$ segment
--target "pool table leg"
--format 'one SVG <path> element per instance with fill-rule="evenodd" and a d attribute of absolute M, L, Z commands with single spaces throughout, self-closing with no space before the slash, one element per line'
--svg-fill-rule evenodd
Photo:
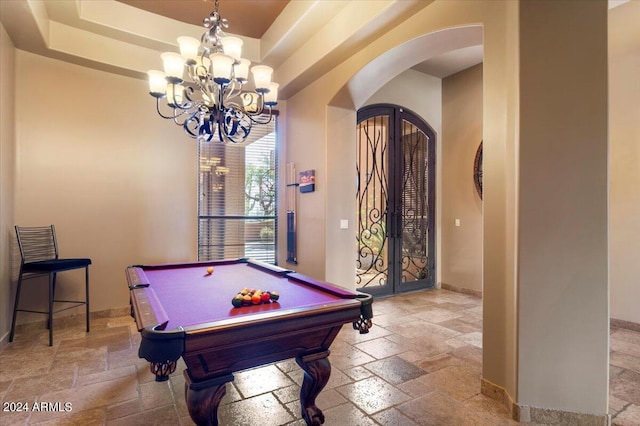
<path fill-rule="evenodd" d="M 185 397 L 188 410 L 193 421 L 200 426 L 218 426 L 218 409 L 220 402 L 226 393 L 226 383 L 234 380 L 233 375 L 229 375 L 202 382 L 192 382 L 188 369 L 184 371 L 185 383 Z"/>
<path fill-rule="evenodd" d="M 316 426 L 323 424 L 325 419 L 323 413 L 315 404 L 316 398 L 325 386 L 330 378 L 331 368 L 330 363 L 328 359 L 329 351 L 327 351 L 296 357 L 296 361 L 300 367 L 304 370 L 304 377 L 300 393 L 300 400 L 302 411 L 302 416 L 307 424 Z"/>

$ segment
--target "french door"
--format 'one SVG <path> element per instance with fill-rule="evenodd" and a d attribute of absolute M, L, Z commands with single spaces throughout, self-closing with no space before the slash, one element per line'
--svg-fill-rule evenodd
<path fill-rule="evenodd" d="M 357 116 L 357 142 L 356 161 L 357 183 L 357 230 L 356 287 L 371 294 L 378 295 L 389 294 L 434 287 L 435 279 L 435 134 L 428 124 L 413 112 L 395 105 L 377 104 L 359 109 Z"/>

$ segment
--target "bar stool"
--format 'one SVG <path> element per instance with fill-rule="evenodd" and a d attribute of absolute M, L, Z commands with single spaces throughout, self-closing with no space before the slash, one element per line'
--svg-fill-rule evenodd
<path fill-rule="evenodd" d="M 59 312 L 77 307 L 86 304 L 86 332 L 90 331 L 89 304 L 89 265 L 93 262 L 88 258 L 82 258 L 60 259 L 54 225 L 37 227 L 23 227 L 15 226 L 16 233 L 21 256 L 21 264 L 15 299 L 12 323 L 9 340 L 11 343 L 14 339 L 17 311 L 48 314 L 49 346 L 53 346 L 53 314 Z M 24 309 L 19 309 L 19 299 L 23 280 L 48 275 L 49 283 L 48 311 L 43 311 Z M 85 268 L 85 285 L 86 297 L 84 301 L 70 300 L 55 300 L 56 275 L 60 272 Z M 54 302 L 72 304 L 54 311 Z"/>

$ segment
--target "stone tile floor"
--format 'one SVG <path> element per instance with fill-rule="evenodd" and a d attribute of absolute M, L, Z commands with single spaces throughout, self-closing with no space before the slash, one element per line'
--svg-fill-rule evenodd
<path fill-rule="evenodd" d="M 481 299 L 445 290 L 432 290 L 375 300 L 374 306 L 374 326 L 369 334 L 361 335 L 345 325 L 331 348 L 332 375 L 330 381 L 316 401 L 326 414 L 326 425 L 350 426 L 383 425 L 404 426 L 423 425 L 516 425 L 501 404 L 480 394 L 482 324 Z M 168 382 L 156 383 L 148 368 L 148 363 L 137 356 L 139 337 L 133 320 L 123 312 L 121 316 L 94 318 L 91 333 L 84 333 L 82 318 L 57 320 L 53 347 L 48 347 L 47 332 L 41 324 L 20 327 L 15 340 L 0 353 L 0 398 L 4 408 L 10 403 L 29 403 L 30 412 L 0 412 L 0 425 L 192 425 L 185 403 L 181 364 Z M 227 385 L 227 392 L 219 411 L 220 425 L 301 425 L 298 396 L 302 373 L 295 361 L 290 360 L 237 373 L 234 382 Z M 640 332 L 611 328 L 610 411 L 614 425 L 640 425 Z M 33 401 L 48 403 L 56 411 L 32 411 Z"/>

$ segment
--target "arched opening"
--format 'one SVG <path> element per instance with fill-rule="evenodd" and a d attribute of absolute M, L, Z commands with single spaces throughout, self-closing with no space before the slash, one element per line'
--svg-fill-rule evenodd
<path fill-rule="evenodd" d="M 383 53 L 366 64 L 349 79 L 336 93 L 330 101 L 327 110 L 327 134 L 339 136 L 327 138 L 327 156 L 331 159 L 327 173 L 329 190 L 327 196 L 328 205 L 345 205 L 347 195 L 350 199 L 355 192 L 356 178 L 344 178 L 345 170 L 353 170 L 353 165 L 356 161 L 356 133 L 353 126 L 357 122 L 356 111 L 364 106 L 384 87 L 419 63 L 447 52 L 483 44 L 483 28 L 479 25 L 471 25 L 444 29 L 417 37 Z M 327 225 L 326 241 L 342 242 L 338 245 L 328 246 L 326 252 L 326 278 L 338 282 L 354 282 L 354 255 L 345 252 L 355 246 L 352 242 L 345 242 L 346 234 L 334 229 L 331 225 L 349 217 L 351 223 L 358 224 L 357 211 L 350 217 L 340 210 L 328 209 L 326 221 Z M 426 116 L 422 110 L 429 109 L 436 104 L 441 108 L 440 100 L 424 103 L 425 96 L 431 96 L 423 93 L 420 101 L 422 106 L 415 106 L 410 101 L 408 105 L 401 99 L 385 99 L 381 97 L 375 98 L 379 102 L 399 104 L 408 107 L 426 117 L 436 134 L 441 134 L 441 118 L 434 119 L 428 111 Z M 442 260 L 439 256 L 434 259 L 434 284 L 440 281 L 439 273 Z M 436 197 L 434 208 L 436 217 L 440 217 L 441 197 Z M 439 136 L 434 151 L 436 158 L 441 159 L 441 140 Z M 439 169 L 436 173 L 435 194 L 441 194 L 441 181 L 437 177 Z M 440 253 L 440 233 L 435 236 L 434 251 Z M 416 88 L 412 93 L 422 93 L 422 89 Z M 439 229 L 439 224 L 435 222 L 435 228 Z"/>
<path fill-rule="evenodd" d="M 388 294 L 433 287 L 435 282 L 435 133 L 423 119 L 413 112 L 397 105 L 377 104 L 361 108 L 357 115 L 356 170 L 356 234 L 357 247 L 356 270 L 356 287 L 372 294 Z"/>

